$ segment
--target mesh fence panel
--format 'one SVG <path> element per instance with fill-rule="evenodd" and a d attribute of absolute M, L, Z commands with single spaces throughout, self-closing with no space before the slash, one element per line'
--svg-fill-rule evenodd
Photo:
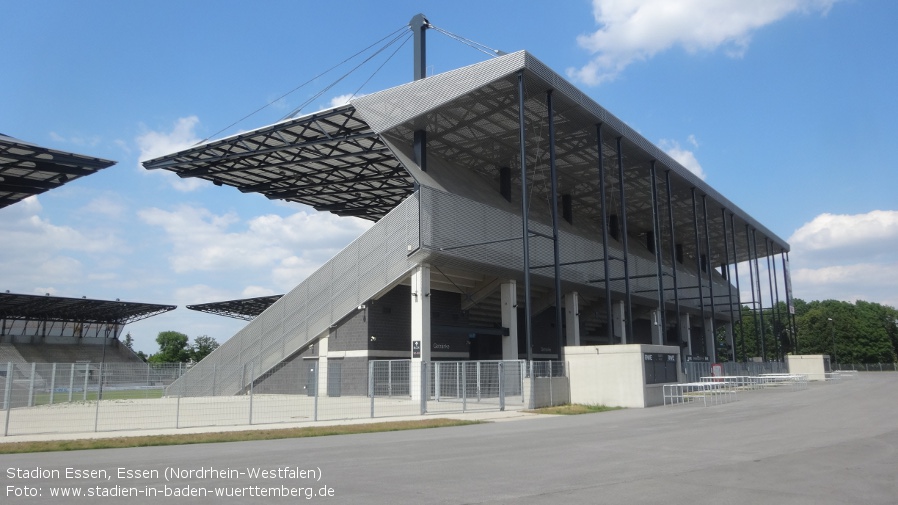
<path fill-rule="evenodd" d="M 527 407 L 533 404 L 533 379 L 566 377 L 565 364 L 541 362 L 529 366 L 522 361 L 413 362 L 409 360 L 326 359 L 316 358 L 292 360 L 258 374 L 251 363 L 241 363 L 236 359 L 187 374 L 187 365 L 123 364 L 31 364 L 17 363 L 1 365 L 3 435 L 231 426 L 416 415 Z M 237 394 L 221 394 L 236 387 Z"/>

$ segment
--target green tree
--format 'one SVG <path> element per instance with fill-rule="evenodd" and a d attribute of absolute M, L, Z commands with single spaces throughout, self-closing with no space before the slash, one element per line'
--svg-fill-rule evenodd
<path fill-rule="evenodd" d="M 160 351 L 149 357 L 148 361 L 152 363 L 166 363 L 189 362 L 191 355 L 188 345 L 189 337 L 182 333 L 174 331 L 164 331 L 159 333 L 156 339 Z"/>
<path fill-rule="evenodd" d="M 133 342 L 134 342 L 133 338 L 130 333 L 129 331 L 125 336 L 123 342 L 124 345 L 129 349 L 133 350 Z"/>
<path fill-rule="evenodd" d="M 192 361 L 196 362 L 200 361 L 212 352 L 219 347 L 219 343 L 213 338 L 206 335 L 195 337 L 193 344 L 190 349 L 190 354 Z"/>

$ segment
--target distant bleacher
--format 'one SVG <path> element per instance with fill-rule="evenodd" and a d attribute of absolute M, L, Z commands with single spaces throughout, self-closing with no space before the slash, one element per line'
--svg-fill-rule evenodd
<path fill-rule="evenodd" d="M 0 363 L 94 363 L 142 363 L 139 357 L 123 345 L 115 342 L 106 347 L 105 358 L 102 345 L 49 344 L 43 343 L 36 344 L 10 343 L 0 343 Z"/>

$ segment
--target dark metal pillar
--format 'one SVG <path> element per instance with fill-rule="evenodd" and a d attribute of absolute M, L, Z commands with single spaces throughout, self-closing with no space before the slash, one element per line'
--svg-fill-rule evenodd
<path fill-rule="evenodd" d="M 414 80 L 420 80 L 426 78 L 426 38 L 425 34 L 426 30 L 430 26 L 428 21 L 423 14 L 417 14 L 410 20 L 409 25 L 414 34 Z M 427 134 L 426 130 L 417 130 L 414 132 L 413 147 L 414 157 L 416 162 L 422 171 L 426 171 L 427 167 L 426 147 L 427 139 Z"/>
<path fill-rule="evenodd" d="M 702 195 L 702 204 L 705 240 L 707 260 L 707 267 L 711 313 L 710 319 L 711 323 L 712 354 L 711 359 L 716 362 L 717 353 L 716 318 L 716 308 L 714 292 L 713 268 L 711 262 L 710 230 L 707 209 L 707 199 L 706 195 Z"/>
<path fill-rule="evenodd" d="M 699 233 L 696 194 L 696 189 L 694 186 L 691 190 L 693 217 L 695 256 L 697 274 L 698 290 L 698 297 L 700 304 L 700 315 L 703 340 L 707 338 L 707 330 L 705 322 L 705 310 L 703 286 L 700 238 Z M 705 349 L 707 349 L 707 343 L 705 340 Z"/>
<path fill-rule="evenodd" d="M 780 312 L 780 304 L 777 273 L 776 268 L 776 258 L 774 257 L 772 261 L 773 284 L 775 299 L 774 305 L 775 309 L 775 316 L 778 323 L 774 325 L 778 342 L 782 342 L 782 332 L 784 331 L 785 327 L 782 316 Z M 789 336 L 788 341 L 790 348 L 792 348 L 791 336 Z"/>
<path fill-rule="evenodd" d="M 677 271 L 675 223 L 673 212 L 670 170 L 668 169 L 665 174 L 668 212 L 668 217 L 670 232 L 671 261 L 672 269 L 673 286 L 676 326 L 675 330 L 677 337 L 678 344 L 682 347 L 683 339 L 681 332 L 681 319 L 679 297 L 679 291 Z"/>
<path fill-rule="evenodd" d="M 658 285 L 659 321 L 661 332 L 661 344 L 664 345 L 666 337 L 666 313 L 663 274 L 662 241 L 659 213 L 656 165 L 656 160 L 651 160 L 650 171 L 652 195 L 652 199 L 654 247 L 654 252 L 656 259 L 657 279 Z"/>
<path fill-rule="evenodd" d="M 732 244 L 733 248 L 734 260 L 733 264 L 736 283 L 736 287 L 737 301 L 739 313 L 740 337 L 740 344 L 743 356 L 743 361 L 747 362 L 748 360 L 745 349 L 744 322 L 742 315 L 741 292 L 740 282 L 738 268 L 738 256 L 736 244 L 736 229 L 734 215 L 733 213 L 730 214 L 731 234 Z"/>
<path fill-rule="evenodd" d="M 770 244 L 769 239 L 765 236 L 765 250 L 768 272 L 768 283 L 771 306 L 772 330 L 778 362 L 782 360 L 782 350 L 780 340 L 778 337 L 776 328 L 777 328 L 778 319 L 774 299 L 774 288 L 770 257 Z"/>
<path fill-rule="evenodd" d="M 560 258 L 558 216 L 558 201 L 556 155 L 555 150 L 554 112 L 553 108 L 552 90 L 548 90 L 547 95 L 547 107 L 549 135 L 549 155 L 550 173 L 552 232 L 554 262 L 555 300 L 555 325 L 558 348 L 558 359 L 563 361 L 564 333 L 562 327 L 561 288 Z"/>
<path fill-rule="evenodd" d="M 725 271 L 724 277 L 727 281 L 728 300 L 730 312 L 730 333 L 734 332 L 735 328 L 735 320 L 736 322 L 732 293 L 732 284 L 731 277 L 729 273 L 729 266 L 731 262 L 729 255 L 728 235 L 726 217 L 726 209 L 721 207 L 721 213 L 723 232 L 723 240 L 725 256 L 724 263 L 721 270 Z M 733 343 L 732 353 L 734 362 L 736 361 L 735 344 L 735 338 L 733 338 L 732 345 Z"/>
<path fill-rule="evenodd" d="M 762 295 L 760 275 L 757 248 L 757 242 L 755 230 L 753 228 L 751 231 L 754 254 L 754 266 L 756 275 L 758 302 L 757 309 L 760 326 L 760 332 L 759 336 L 761 344 L 761 350 L 764 361 L 767 361 L 766 352 L 766 332 L 764 320 Z"/>
<path fill-rule="evenodd" d="M 788 253 L 781 249 L 781 253 L 784 275 L 784 285 L 787 305 L 791 323 L 790 327 L 792 335 L 794 339 L 796 354 L 800 354 L 800 347 L 795 318 L 795 311 L 793 305 L 791 285 L 790 270 L 788 266 Z"/>
<path fill-rule="evenodd" d="M 617 137 L 616 145 L 620 188 L 621 235 L 622 239 L 625 287 L 626 333 L 629 342 L 633 337 L 631 293 L 629 267 L 628 232 L 627 221 L 626 199 L 624 171 L 622 157 L 622 137 Z"/>
<path fill-rule="evenodd" d="M 752 299 L 752 303 L 751 307 L 755 329 L 756 350 L 761 356 L 763 361 L 766 361 L 763 355 L 763 342 L 759 339 L 760 332 L 760 328 L 758 324 L 758 315 L 755 286 L 755 275 L 754 277 L 755 268 L 751 234 L 749 225 L 745 224 L 745 229 L 747 249 L 749 259 L 748 259 L 750 279 Z"/>
<path fill-rule="evenodd" d="M 608 229 L 608 222 L 604 160 L 602 140 L 602 123 L 596 124 L 598 159 L 599 185 L 600 194 L 602 239 L 603 251 L 603 259 L 606 313 L 607 317 L 606 334 L 609 345 L 614 343 L 613 335 L 611 291 L 610 276 L 610 261 L 608 245 L 609 238 Z"/>
<path fill-rule="evenodd" d="M 532 347 L 531 301 L 530 265 L 529 248 L 529 209 L 526 158 L 526 146 L 524 80 L 523 71 L 518 76 L 519 108 L 519 130 L 520 152 L 521 182 L 521 191 L 523 258 L 525 329 L 526 354 L 528 362 L 532 361 Z"/>

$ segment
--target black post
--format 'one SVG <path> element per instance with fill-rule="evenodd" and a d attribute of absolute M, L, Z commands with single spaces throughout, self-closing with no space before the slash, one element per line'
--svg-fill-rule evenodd
<path fill-rule="evenodd" d="M 790 273 L 788 266 L 788 253 L 781 249 L 781 254 L 784 273 L 784 281 L 786 297 L 786 301 L 789 314 L 791 333 L 794 339 L 796 354 L 800 354 L 800 347 L 795 318 L 795 312 L 793 306 Z"/>
<path fill-rule="evenodd" d="M 672 268 L 673 286 L 675 309 L 676 326 L 675 330 L 677 337 L 678 344 L 682 347 L 683 340 L 681 332 L 681 319 L 679 297 L 679 291 L 676 261 L 676 241 L 673 210 L 670 172 L 669 168 L 665 173 L 668 213 L 668 217 L 670 232 L 671 262 Z"/>
<path fill-rule="evenodd" d="M 547 95 L 549 138 L 549 151 L 550 173 L 552 230 L 554 263 L 555 313 L 556 334 L 558 345 L 558 359 L 563 361 L 563 339 L 564 333 L 562 329 L 560 256 L 559 247 L 558 208 L 557 173 L 556 164 L 554 118 L 552 95 L 552 90 L 548 90 Z"/>
<path fill-rule="evenodd" d="M 526 146 L 524 82 L 523 71 L 518 76 L 519 108 L 519 129 L 520 151 L 521 181 L 521 197 L 523 240 L 523 268 L 524 282 L 525 340 L 527 349 L 526 354 L 528 363 L 532 361 L 531 295 L 529 245 L 529 211 L 526 157 Z"/>
<path fill-rule="evenodd" d="M 760 332 L 761 350 L 764 361 L 767 362 L 766 351 L 766 333 L 763 314 L 763 304 L 761 286 L 760 273 L 758 260 L 756 232 L 753 228 L 751 231 L 753 248 L 754 250 L 754 264 L 756 275 L 758 301 L 757 310 L 760 323 Z"/>
<path fill-rule="evenodd" d="M 651 160 L 650 169 L 652 196 L 654 247 L 656 262 L 658 288 L 659 320 L 661 335 L 661 344 L 664 345 L 666 336 L 666 313 L 663 276 L 662 240 L 659 213 L 657 185 L 656 160 Z"/>
<path fill-rule="evenodd" d="M 721 207 L 721 213 L 723 232 L 723 240 L 725 256 L 724 265 L 722 265 L 722 270 L 725 269 L 725 273 L 724 276 L 727 281 L 728 286 L 728 300 L 730 311 L 730 333 L 734 333 L 735 323 L 735 314 L 733 305 L 732 288 L 732 282 L 729 270 L 730 263 L 727 226 L 726 217 L 726 209 Z M 735 339 L 733 339 L 732 346 L 733 362 L 736 362 L 735 343 Z"/>
<path fill-rule="evenodd" d="M 776 260 L 775 257 L 772 261 L 773 267 L 773 282 L 775 297 L 775 315 L 781 328 L 778 332 L 777 335 L 778 340 L 781 341 L 781 334 L 785 326 L 783 319 L 780 313 L 780 304 L 777 273 L 776 268 Z M 788 338 L 789 347 L 792 347 L 791 334 Z"/>
<path fill-rule="evenodd" d="M 748 358 L 745 350 L 744 325 L 744 321 L 742 315 L 741 291 L 738 268 L 738 256 L 736 244 L 736 228 L 733 212 L 730 216 L 732 245 L 734 253 L 734 270 L 736 282 L 736 290 L 739 313 L 740 337 L 740 344 L 743 356 L 743 361 L 747 362 Z"/>
<path fill-rule="evenodd" d="M 604 160 L 602 141 L 602 123 L 596 124 L 598 159 L 599 183 L 601 214 L 601 223 L 602 235 L 605 296 L 607 321 L 606 328 L 606 334 L 609 344 L 614 344 L 612 317 L 612 306 L 611 295 L 610 274 L 608 242 L 609 241 L 605 175 Z"/>
<path fill-rule="evenodd" d="M 702 333 L 705 346 L 705 352 L 707 352 L 707 330 L 705 322 L 705 311 L 703 285 L 702 272 L 701 253 L 698 220 L 696 194 L 696 189 L 694 186 L 691 190 L 693 216 L 694 238 L 695 252 L 696 270 L 698 286 L 698 296 L 700 304 L 700 313 Z"/>
<path fill-rule="evenodd" d="M 414 34 L 414 80 L 420 80 L 426 78 L 426 29 L 430 26 L 428 21 L 423 14 L 417 14 L 410 20 L 409 25 Z M 426 130 L 416 130 L 414 133 L 413 144 L 413 149 L 415 161 L 422 171 L 426 171 L 427 167 L 426 151 L 427 135 Z"/>
<path fill-rule="evenodd" d="M 714 282 L 712 273 L 713 269 L 711 262 L 710 229 L 708 220 L 707 205 L 707 196 L 702 194 L 702 204 L 704 228 L 706 251 L 707 260 L 706 262 L 709 285 L 709 293 L 711 309 L 711 334 L 712 346 L 711 358 L 715 363 L 717 360 L 716 321 L 716 307 L 714 293 Z"/>
<path fill-rule="evenodd" d="M 617 137 L 616 146 L 620 187 L 621 231 L 624 261 L 625 292 L 626 328 L 626 334 L 629 342 L 633 337 L 631 293 L 630 283 L 629 264 L 628 235 L 625 184 L 625 180 L 622 157 L 622 137 Z"/>
<path fill-rule="evenodd" d="M 778 321 L 778 315 L 775 309 L 776 309 L 774 298 L 774 288 L 773 273 L 771 268 L 770 251 L 770 243 L 769 238 L 765 237 L 765 251 L 768 270 L 768 284 L 771 303 L 772 304 L 771 311 L 773 334 L 775 340 L 778 362 L 783 360 L 782 346 L 776 330 Z"/>

